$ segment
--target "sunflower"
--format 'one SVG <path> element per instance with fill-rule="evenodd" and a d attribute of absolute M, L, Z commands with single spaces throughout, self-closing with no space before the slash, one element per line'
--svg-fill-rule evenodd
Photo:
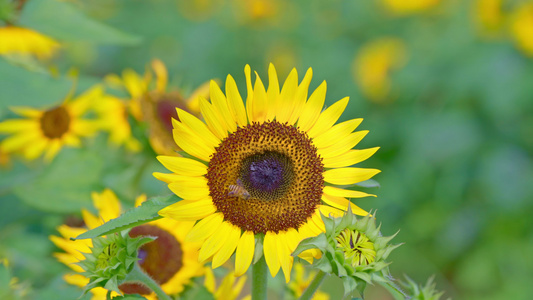
<path fill-rule="evenodd" d="M 533 3 L 529 3 L 525 2 L 517 7 L 511 15 L 510 19 L 510 30 L 515 43 L 519 49 L 523 51 L 526 55 L 533 56 Z"/>
<path fill-rule="evenodd" d="M 274 277 L 281 267 L 288 282 L 293 260 L 291 254 L 302 239 L 320 234 L 326 229 L 319 213 L 341 216 L 350 204 L 354 212 L 363 215 L 368 214 L 344 197 L 357 198 L 371 195 L 362 192 L 344 189 L 334 185 L 351 185 L 368 179 L 381 171 L 374 169 L 356 168 L 351 166 L 370 157 L 378 148 L 359 150 L 351 149 L 368 133 L 365 131 L 351 132 L 362 122 L 361 118 L 334 125 L 348 104 L 348 97 L 340 100 L 321 112 L 325 100 L 326 86 L 324 81 L 307 100 L 308 88 L 313 73 L 310 68 L 299 85 L 296 69 L 292 70 L 280 91 L 275 67 L 269 66 L 269 88 L 265 88 L 258 75 L 252 88 L 250 67 L 246 65 L 245 71 L 248 94 L 245 106 L 233 78 L 227 75 L 225 95 L 213 80 L 210 85 L 211 102 L 201 98 L 200 105 L 205 123 L 178 107 L 179 120 L 173 120 L 174 141 L 191 157 L 158 156 L 158 160 L 173 174 L 154 173 L 155 177 L 168 183 L 169 188 L 183 200 L 160 211 L 160 215 L 178 220 L 199 220 L 188 236 L 188 240 L 203 243 L 199 255 L 200 262 L 212 259 L 212 268 L 220 266 L 236 251 L 235 272 L 237 276 L 243 275 L 251 264 L 255 249 L 255 238 L 264 237 L 262 250 L 271 273 Z M 308 255 L 305 259 L 312 260 Z"/>
<path fill-rule="evenodd" d="M 142 246 L 139 251 L 140 267 L 159 283 L 164 292 L 170 295 L 179 294 L 189 282 L 191 278 L 202 275 L 205 269 L 203 264 L 198 263 L 198 254 L 197 249 L 198 245 L 184 241 L 187 234 L 193 226 L 193 222 L 182 222 L 166 219 L 161 219 L 130 229 L 129 236 L 134 237 L 143 235 L 150 236 L 157 236 L 156 240 Z M 65 225 L 61 225 L 58 230 L 62 237 L 53 236 L 49 238 L 60 248 L 67 253 L 55 253 L 56 258 L 61 262 L 67 265 L 77 272 L 83 272 L 82 268 L 74 263 L 86 259 L 81 252 L 90 252 L 89 247 L 93 247 L 90 239 L 71 241 L 70 237 L 75 237 L 88 230 L 84 228 L 76 228 Z M 86 210 L 82 211 L 83 219 L 89 230 L 95 228 L 110 220 L 118 217 L 121 212 L 121 205 L 115 194 L 111 190 L 107 189 L 100 194 L 96 193 L 92 194 L 93 203 L 98 211 L 98 217 Z M 128 283 L 119 286 L 121 291 L 128 294 L 138 293 L 150 299 L 156 299 L 155 295 L 141 285 Z M 83 287 L 89 283 L 89 279 L 80 274 L 67 274 L 64 279 L 69 283 Z M 105 299 L 107 291 L 102 288 L 97 288 L 90 290 L 94 295 L 93 299 Z M 142 195 L 136 199 L 136 207 L 146 200 L 146 196 Z"/>
<path fill-rule="evenodd" d="M 434 7 L 440 3 L 440 0 L 381 0 L 383 4 L 387 9 L 389 11 L 397 15 L 403 15 L 414 14 L 422 12 L 430 9 Z"/>
<path fill-rule="evenodd" d="M 59 105 L 46 110 L 40 110 L 28 107 L 12 107 L 11 110 L 26 119 L 11 119 L 0 122 L 0 133 L 6 133 L 11 135 L 0 142 L 0 152 L 10 153 L 15 152 L 21 153 L 29 160 L 33 160 L 45 152 L 45 160 L 50 161 L 54 158 L 60 149 L 65 145 L 78 148 L 81 144 L 80 137 L 91 136 L 98 130 L 98 126 L 95 120 L 82 119 L 82 117 L 89 109 L 92 102 L 102 96 L 102 88 L 97 85 L 73 100 L 69 94 L 63 103 Z"/>
<path fill-rule="evenodd" d="M 181 93 L 175 91 L 167 92 L 168 78 L 168 73 L 164 64 L 159 60 L 153 60 L 151 64 L 152 69 L 155 75 L 155 86 L 152 91 L 149 87 L 152 79 L 152 73 L 148 72 L 142 77 L 131 70 L 126 70 L 123 74 L 122 80 L 116 76 L 109 76 L 107 81 L 116 85 L 122 82 L 132 97 L 130 104 L 130 108 L 134 117 L 138 120 L 148 123 L 149 131 L 149 140 L 152 147 L 157 154 L 174 155 L 179 150 L 173 140 L 172 131 L 172 118 L 178 119 L 175 108 L 178 107 L 189 112 L 196 116 L 200 116 L 200 109 L 198 96 L 208 97 L 208 84 L 204 84 L 190 94 L 188 98 L 183 97 Z"/>
<path fill-rule="evenodd" d="M 56 52 L 59 47 L 59 43 L 53 39 L 30 29 L 16 26 L 7 26 L 5 27 L 0 27 L 0 55 L 19 54 L 29 54 L 34 55 L 39 58 L 44 59 L 51 57 Z"/>

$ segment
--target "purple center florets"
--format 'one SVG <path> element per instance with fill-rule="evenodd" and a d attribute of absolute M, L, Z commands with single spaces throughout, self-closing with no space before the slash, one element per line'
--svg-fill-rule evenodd
<path fill-rule="evenodd" d="M 245 189 L 252 196 L 258 199 L 267 200 L 272 200 L 277 199 L 285 194 L 292 180 L 293 176 L 292 164 L 288 157 L 276 152 L 267 151 L 267 152 L 256 154 L 249 157 L 243 161 L 240 179 Z"/>
<path fill-rule="evenodd" d="M 251 184 L 254 188 L 262 190 L 266 192 L 272 192 L 279 187 L 283 180 L 283 174 L 284 172 L 283 167 L 280 162 L 275 159 L 271 157 L 268 157 L 263 160 L 252 162 L 249 167 L 249 180 Z"/>

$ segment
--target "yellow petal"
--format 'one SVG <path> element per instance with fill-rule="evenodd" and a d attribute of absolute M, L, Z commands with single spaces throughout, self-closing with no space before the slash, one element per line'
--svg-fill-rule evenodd
<path fill-rule="evenodd" d="M 84 287 L 89 283 L 90 279 L 80 274 L 65 274 L 63 277 L 63 278 L 67 283 L 81 287 Z"/>
<path fill-rule="evenodd" d="M 205 270 L 205 276 L 204 285 L 208 291 L 212 293 L 212 295 L 215 291 L 216 286 L 215 285 L 215 278 L 212 270 L 210 267 L 206 267 Z"/>
<path fill-rule="evenodd" d="M 37 139 L 32 145 L 31 147 L 26 147 L 24 153 L 25 158 L 29 160 L 32 160 L 36 158 L 42 154 L 47 146 L 48 146 L 49 141 L 46 139 Z"/>
<path fill-rule="evenodd" d="M 182 180 L 183 176 L 184 175 L 173 174 L 175 173 L 169 174 L 157 172 L 155 172 L 151 174 L 157 179 L 167 183 L 167 184 L 178 181 Z"/>
<path fill-rule="evenodd" d="M 96 85 L 74 99 L 70 101 L 65 104 L 65 108 L 69 111 L 72 116 L 80 116 L 90 109 L 89 108 L 103 96 L 103 87 L 100 85 Z"/>
<path fill-rule="evenodd" d="M 320 156 L 324 158 L 328 158 L 338 156 L 343 154 L 347 152 L 354 147 L 368 134 L 368 129 L 363 131 L 359 131 L 352 133 L 345 137 L 339 138 L 336 144 L 325 148 L 319 148 L 317 151 Z"/>
<path fill-rule="evenodd" d="M 165 92 L 168 80 L 168 74 L 167 70 L 165 66 L 160 60 L 156 59 L 155 59 L 151 61 L 151 66 L 156 76 L 156 90 L 160 92 L 160 93 L 164 93 Z"/>
<path fill-rule="evenodd" d="M 175 173 L 180 175 L 193 176 L 201 176 L 207 173 L 207 166 L 204 164 L 195 160 L 183 157 L 165 156 L 157 156 L 157 158 L 166 168 Z"/>
<path fill-rule="evenodd" d="M 244 274 L 248 269 L 252 261 L 255 249 L 255 239 L 253 231 L 245 231 L 242 235 L 237 246 L 236 252 L 235 263 L 235 276 L 240 276 Z"/>
<path fill-rule="evenodd" d="M 332 105 L 325 110 L 321 113 L 313 127 L 308 131 L 308 135 L 312 138 L 314 138 L 328 130 L 336 122 L 343 112 L 348 104 L 349 98 L 345 97 Z"/>
<path fill-rule="evenodd" d="M 120 202 L 119 200 L 112 190 L 106 188 L 101 194 L 94 192 L 91 194 L 93 201 L 93 205 L 98 211 L 100 217 L 105 223 L 112 219 L 119 217 L 121 209 Z"/>
<path fill-rule="evenodd" d="M 365 193 L 360 191 L 348 190 L 342 189 L 335 187 L 327 186 L 323 188 L 323 193 L 331 196 L 342 197 L 355 198 L 359 198 L 371 196 L 376 197 L 376 195 L 370 194 Z"/>
<path fill-rule="evenodd" d="M 342 217 L 345 213 L 345 211 L 330 206 L 324 205 L 319 205 L 318 208 L 321 213 L 326 216 L 334 218 Z"/>
<path fill-rule="evenodd" d="M 200 97 L 200 108 L 203 116 L 206 122 L 207 126 L 210 130 L 212 132 L 221 140 L 222 140 L 228 136 L 228 129 L 222 117 L 206 99 Z"/>
<path fill-rule="evenodd" d="M 82 217 L 84 221 L 84 222 L 90 230 L 91 229 L 95 228 L 103 224 L 104 223 L 102 219 L 94 215 L 87 210 L 86 209 L 82 209 L 81 214 L 82 212 Z"/>
<path fill-rule="evenodd" d="M 290 280 L 290 275 L 292 268 L 293 262 L 293 258 L 291 255 L 291 251 L 289 251 L 289 246 L 286 240 L 286 232 L 282 232 L 280 231 L 277 236 L 278 256 L 280 261 L 281 267 L 285 277 L 287 284 Z"/>
<path fill-rule="evenodd" d="M 212 268 L 216 268 L 220 266 L 227 261 L 234 252 L 239 242 L 241 235 L 241 229 L 238 227 L 227 222 L 226 222 L 229 226 L 227 227 L 230 232 L 226 240 L 225 239 L 223 244 L 219 251 L 215 253 L 213 259 L 212 264 Z"/>
<path fill-rule="evenodd" d="M 186 238 L 186 242 L 194 243 L 198 242 L 202 242 L 209 237 L 218 230 L 220 225 L 223 221 L 223 213 L 215 213 L 200 221 L 194 226 L 188 234 Z"/>
<path fill-rule="evenodd" d="M 288 122 L 290 125 L 294 125 L 300 116 L 307 99 L 308 91 L 310 82 L 312 78 L 313 73 L 311 68 L 309 68 L 304 77 L 302 81 L 298 87 L 295 96 L 293 110 L 289 119 Z"/>
<path fill-rule="evenodd" d="M 380 172 L 380 170 L 367 168 L 359 168 L 349 167 L 347 168 L 340 168 L 328 170 L 323 173 L 325 181 L 336 185 L 346 185 L 353 184 L 369 179 Z"/>
<path fill-rule="evenodd" d="M 298 126 L 302 131 L 307 132 L 315 124 L 319 117 L 323 107 L 325 100 L 326 93 L 327 87 L 326 81 L 323 81 L 321 85 L 313 92 L 308 101 L 304 105 L 300 117 L 298 121 Z"/>
<path fill-rule="evenodd" d="M 265 259 L 270 271 L 272 277 L 275 277 L 280 268 L 280 263 L 278 253 L 277 238 L 277 234 L 271 231 L 267 231 L 267 232 L 264 238 L 263 247 Z"/>
<path fill-rule="evenodd" d="M 176 108 L 177 113 L 180 120 L 182 124 L 186 126 L 195 134 L 203 138 L 207 145 L 214 148 L 220 143 L 220 139 L 219 139 L 208 129 L 207 125 L 196 117 L 191 114 L 190 113 L 178 108 Z M 173 121 L 173 124 L 177 122 L 178 121 Z"/>
<path fill-rule="evenodd" d="M 216 212 L 216 208 L 213 204 L 211 198 L 207 198 L 202 200 L 182 200 L 178 202 L 166 207 L 159 211 L 159 215 L 177 220 L 194 221 L 204 218 L 213 214 Z"/>
<path fill-rule="evenodd" d="M 81 145 L 81 141 L 79 137 L 72 133 L 66 133 L 63 138 L 64 138 L 64 144 L 73 147 L 80 147 Z"/>
<path fill-rule="evenodd" d="M 246 107 L 246 111 L 248 118 L 248 120 L 252 121 L 253 119 L 253 91 L 251 77 L 251 70 L 249 65 L 247 64 L 244 69 L 246 81 L 247 89 Z"/>
<path fill-rule="evenodd" d="M 218 227 L 215 234 L 213 234 L 208 238 L 205 241 L 202 245 L 202 248 L 200 249 L 198 258 L 199 262 L 204 262 L 214 255 L 215 253 L 219 251 L 226 242 L 231 232 L 232 232 L 231 227 L 232 225 L 228 222 L 222 222 Z"/>
<path fill-rule="evenodd" d="M 266 120 L 274 120 L 276 113 L 277 104 L 279 100 L 280 92 L 279 87 L 279 83 L 277 75 L 275 68 L 270 62 L 268 72 L 269 80 L 269 84 L 267 92 L 267 113 Z"/>
<path fill-rule="evenodd" d="M 354 119 L 352 120 L 346 121 L 335 125 L 325 132 L 319 135 L 313 139 L 313 144 L 318 148 L 325 148 L 334 145 L 345 138 L 357 128 L 357 127 L 362 121 L 362 119 Z"/>
<path fill-rule="evenodd" d="M 173 134 L 174 140 L 179 147 L 189 154 L 200 159 L 204 161 L 209 161 L 210 157 L 215 151 L 210 145 L 206 143 L 206 140 L 199 136 L 195 134 L 190 130 L 180 123 L 176 122 L 174 126 Z"/>
<path fill-rule="evenodd" d="M 29 119 L 13 119 L 9 120 L 6 120 L 2 122 L 0 122 L 0 132 L 3 133 L 9 133 L 29 131 L 36 130 L 40 130 L 40 125 L 38 121 L 37 120 Z"/>
<path fill-rule="evenodd" d="M 234 132 L 237 127 L 232 115 L 229 109 L 227 100 L 225 96 L 216 82 L 212 80 L 210 83 L 210 98 L 214 108 L 218 113 L 221 117 L 221 121 L 225 124 L 225 126 L 229 132 Z"/>
<path fill-rule="evenodd" d="M 225 88 L 227 96 L 228 104 L 229 109 L 234 119 L 237 123 L 239 127 L 244 127 L 247 123 L 246 111 L 243 102 L 242 98 L 239 92 L 236 84 L 234 79 L 228 74 L 226 81 L 226 88 Z"/>
<path fill-rule="evenodd" d="M 288 122 L 292 114 L 294 108 L 294 104 L 296 92 L 298 87 L 298 75 L 296 69 L 292 69 L 284 83 L 280 95 L 278 105 L 276 109 L 276 120 L 281 123 Z"/>
<path fill-rule="evenodd" d="M 267 96 L 265 88 L 257 72 L 255 72 L 256 76 L 255 87 L 254 85 L 252 112 L 252 117 L 251 122 L 257 122 L 262 123 L 266 121 L 268 110 Z"/>
<path fill-rule="evenodd" d="M 62 142 L 59 140 L 52 140 L 49 144 L 44 157 L 45 161 L 49 162 L 53 160 L 62 147 Z"/>
<path fill-rule="evenodd" d="M 186 101 L 188 111 L 189 111 L 195 114 L 200 114 L 199 98 L 204 98 L 209 99 L 210 81 L 206 82 L 205 82 L 193 91 Z"/>
<path fill-rule="evenodd" d="M 334 207 L 345 211 L 348 209 L 348 205 L 350 205 L 351 209 L 354 214 L 366 216 L 368 213 L 351 202 L 345 198 L 327 195 L 322 195 L 322 199 L 325 203 Z"/>
<path fill-rule="evenodd" d="M 333 157 L 323 158 L 324 167 L 329 168 L 333 168 L 348 167 L 363 161 L 367 159 L 373 155 L 380 147 L 376 147 L 372 148 L 359 150 L 350 150 L 338 156 Z"/>
<path fill-rule="evenodd" d="M 191 200 L 197 200 L 206 198 L 209 194 L 209 190 L 207 184 L 207 179 L 204 177 L 175 176 L 175 181 L 170 183 L 168 186 L 170 190 L 180 197 L 184 199 Z"/>
<path fill-rule="evenodd" d="M 10 110 L 21 116 L 27 117 L 30 118 L 40 118 L 43 113 L 43 111 L 30 107 L 10 107 Z"/>
<path fill-rule="evenodd" d="M 80 266 L 76 264 L 81 260 L 75 258 L 73 255 L 66 253 L 54 253 L 54 257 L 56 257 L 58 261 L 66 265 L 76 272 L 84 272 L 84 269 Z"/>
<path fill-rule="evenodd" d="M 7 153 L 19 150 L 21 148 L 28 146 L 28 144 L 40 138 L 39 133 L 35 131 L 36 132 L 23 132 L 18 134 L 12 135 L 6 138 L 0 142 L 0 150 Z"/>

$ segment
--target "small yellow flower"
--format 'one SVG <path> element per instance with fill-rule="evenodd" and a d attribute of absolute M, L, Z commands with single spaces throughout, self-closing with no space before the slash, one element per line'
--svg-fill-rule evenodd
<path fill-rule="evenodd" d="M 368 131 L 354 131 L 363 119 L 351 120 L 335 125 L 348 103 L 348 97 L 342 99 L 322 111 L 326 95 L 325 81 L 308 98 L 308 90 L 312 75 L 310 68 L 299 85 L 297 72 L 294 68 L 280 88 L 275 67 L 269 66 L 269 85 L 267 90 L 258 75 L 252 86 L 251 69 L 247 64 L 245 71 L 247 90 L 246 107 L 232 76 L 228 75 L 224 93 L 213 80 L 210 85 L 211 102 L 201 98 L 200 106 L 205 123 L 182 109 L 177 109 L 179 120 L 173 120 L 174 139 L 178 146 L 195 159 L 183 157 L 159 156 L 158 160 L 173 174 L 154 173 L 155 177 L 169 184 L 169 188 L 183 200 L 160 211 L 160 215 L 179 220 L 198 220 L 187 239 L 203 243 L 198 257 L 202 261 L 212 260 L 212 267 L 217 268 L 227 261 L 235 251 L 235 272 L 237 276 L 244 274 L 251 264 L 255 251 L 262 252 L 273 277 L 281 268 L 288 283 L 293 261 L 291 254 L 301 240 L 324 232 L 324 225 L 319 213 L 341 216 L 349 207 L 358 214 L 367 215 L 365 211 L 345 198 L 359 198 L 373 195 L 341 188 L 369 179 L 381 171 L 374 169 L 350 167 L 374 154 L 378 148 L 358 150 L 352 149 L 366 135 Z M 318 257 L 318 251 L 303 253 L 305 259 L 310 261 Z M 262 248 L 256 249 L 255 239 L 264 237 Z"/>
<path fill-rule="evenodd" d="M 295 298 L 299 298 L 304 292 L 308 287 L 318 272 L 314 271 L 310 272 L 306 275 L 306 270 L 301 262 L 294 265 L 295 274 L 294 279 L 289 283 L 288 287 L 292 293 Z M 313 296 L 312 300 L 328 300 L 330 299 L 329 295 L 319 290 L 317 290 Z"/>
<path fill-rule="evenodd" d="M 533 3 L 524 3 L 517 8 L 511 16 L 510 27 L 511 33 L 519 49 L 520 49 L 527 55 L 533 57 Z"/>
<path fill-rule="evenodd" d="M 242 276 L 237 279 L 234 272 L 229 272 L 222 280 L 220 286 L 216 287 L 215 277 L 211 268 L 205 268 L 205 276 L 204 285 L 209 292 L 213 295 L 216 300 L 233 300 L 237 299 L 241 292 L 246 282 L 247 276 Z M 250 300 L 252 296 L 248 295 L 239 299 L 243 300 Z"/>
<path fill-rule="evenodd" d="M 46 161 L 51 161 L 63 146 L 78 147 L 81 145 L 80 137 L 85 137 L 93 135 L 98 129 L 97 123 L 93 120 L 85 119 L 81 117 L 89 110 L 92 102 L 102 96 L 102 89 L 99 85 L 90 89 L 76 98 L 70 100 L 70 94 L 62 104 L 46 110 L 40 110 L 28 107 L 12 107 L 11 110 L 17 114 L 26 118 L 23 119 L 11 119 L 0 122 L 0 133 L 11 135 L 0 142 L 0 151 L 7 153 L 22 153 L 26 159 L 32 160 L 45 153 L 44 157 Z"/>
<path fill-rule="evenodd" d="M 50 57 L 59 49 L 59 43 L 53 39 L 30 29 L 14 26 L 8 26 L 4 27 L 0 27 L 0 55 L 20 54 L 27 55 L 34 55 L 42 60 Z"/>
<path fill-rule="evenodd" d="M 439 4 L 440 0 L 381 0 L 384 6 L 392 13 L 399 15 L 405 15 L 419 13 L 427 10 L 434 7 Z"/>
<path fill-rule="evenodd" d="M 174 295 L 180 293 L 193 277 L 200 276 L 204 273 L 204 266 L 198 262 L 198 254 L 197 250 L 198 245 L 185 242 L 185 237 L 193 226 L 193 222 L 182 222 L 166 219 L 162 219 L 132 228 L 128 234 L 132 237 L 148 235 L 158 237 L 155 241 L 145 244 L 139 248 L 139 266 L 156 281 L 167 294 Z M 93 203 L 99 214 L 95 215 L 86 210 L 82 210 L 82 216 L 87 228 L 78 228 L 62 225 L 57 228 L 62 237 L 50 236 L 51 241 L 66 252 L 60 253 L 54 253 L 57 259 L 77 272 L 83 272 L 82 268 L 76 263 L 86 258 L 81 252 L 89 253 L 93 242 L 89 239 L 71 241 L 70 237 L 75 237 L 86 231 L 97 227 L 110 220 L 118 217 L 122 210 L 119 200 L 111 190 L 106 189 L 101 193 L 92 193 Z M 128 283 L 119 286 L 121 291 L 128 294 L 133 293 L 141 294 L 150 299 L 155 299 L 155 295 L 141 285 Z M 88 283 L 89 279 L 80 274 L 67 274 L 64 279 L 69 283 L 83 287 Z M 95 288 L 90 291 L 94 294 L 92 300 L 104 299 L 107 291 L 102 288 Z M 141 196 L 136 199 L 136 206 L 140 205 L 147 197 Z"/>
<path fill-rule="evenodd" d="M 371 100 L 377 102 L 384 102 L 389 101 L 391 89 L 390 72 L 402 66 L 406 60 L 406 48 L 404 44 L 401 40 L 394 38 L 381 38 L 364 45 L 357 54 L 353 62 L 352 70 L 355 79 L 364 94 Z"/>

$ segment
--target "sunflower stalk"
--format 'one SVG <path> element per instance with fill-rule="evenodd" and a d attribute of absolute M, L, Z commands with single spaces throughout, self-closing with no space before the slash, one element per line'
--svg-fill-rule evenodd
<path fill-rule="evenodd" d="M 268 270 L 266 262 L 264 255 L 263 255 L 260 260 L 253 264 L 252 269 L 252 300 L 267 300 L 267 283 L 268 279 L 267 274 L 268 274 Z"/>
<path fill-rule="evenodd" d="M 302 300 L 307 300 L 311 299 L 322 283 L 325 278 L 326 274 L 326 273 L 320 270 L 316 275 L 312 282 L 310 284 L 304 292 L 299 299 Z"/>
<path fill-rule="evenodd" d="M 144 285 L 153 291 L 157 295 L 158 299 L 163 300 L 171 300 L 171 299 L 152 278 L 141 269 L 137 263 L 134 267 L 128 274 L 124 281 L 125 282 L 139 283 Z"/>

